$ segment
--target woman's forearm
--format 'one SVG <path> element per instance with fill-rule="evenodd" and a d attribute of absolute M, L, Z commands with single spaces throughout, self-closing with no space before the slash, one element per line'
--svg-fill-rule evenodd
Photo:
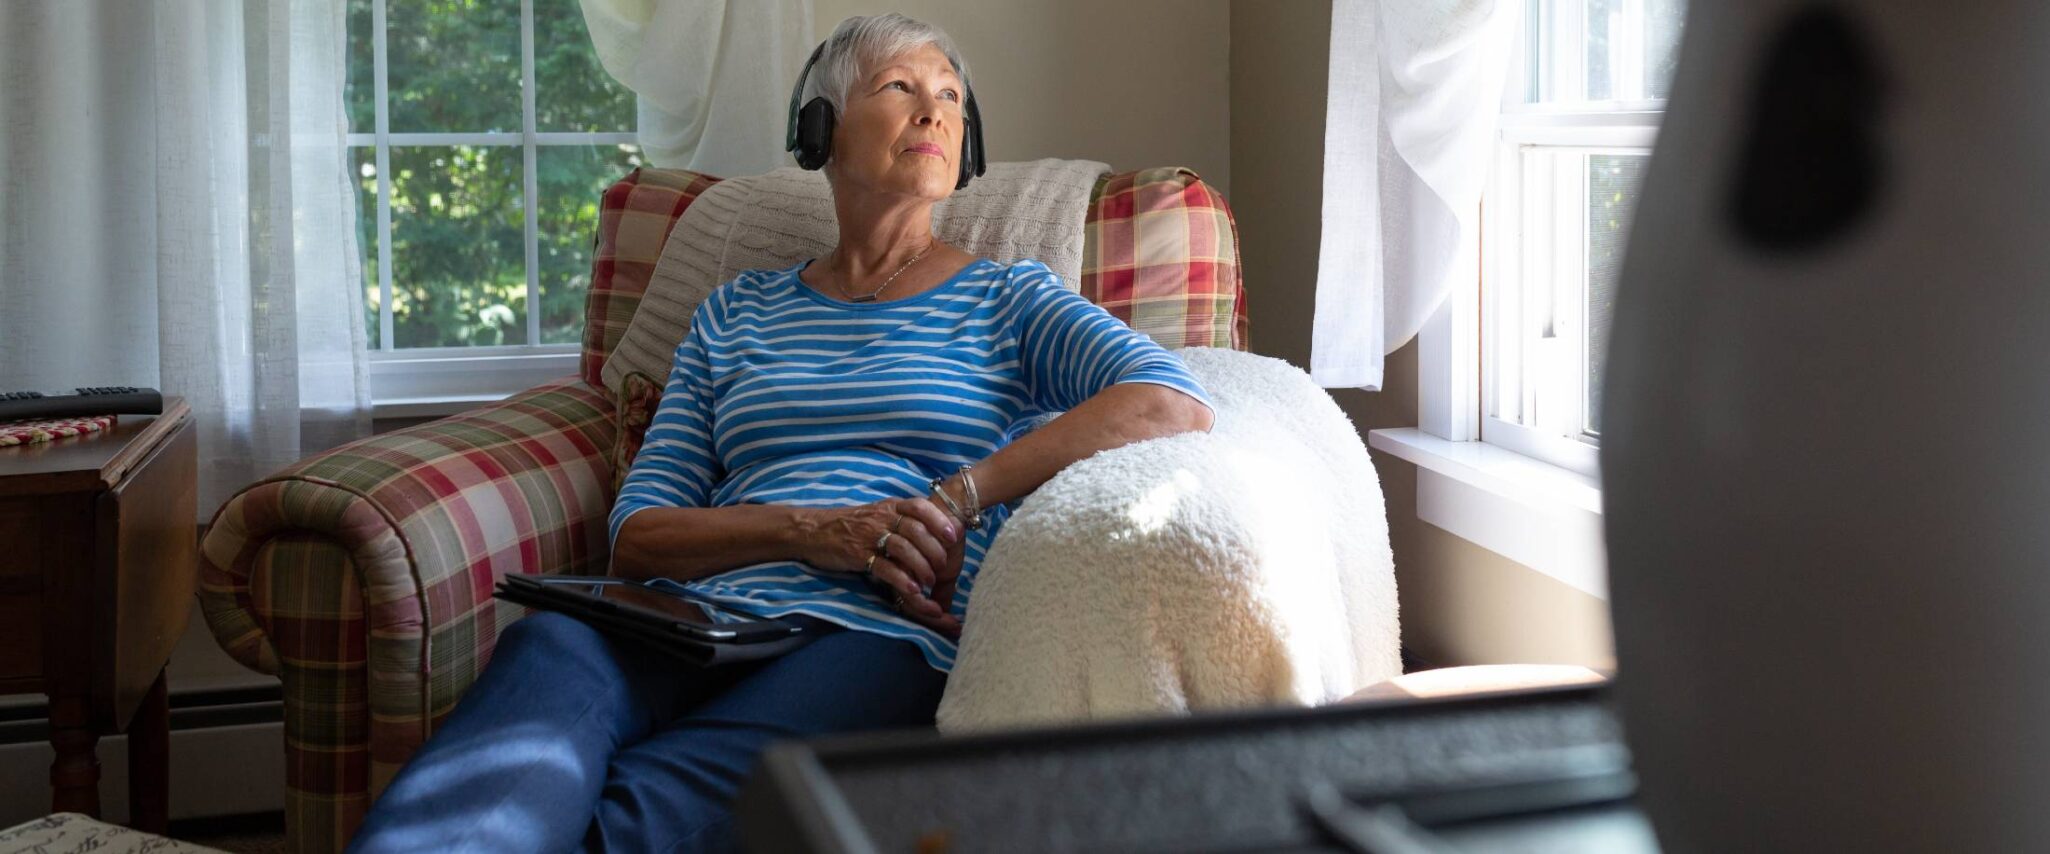
<path fill-rule="evenodd" d="M 980 462 L 971 468 L 981 506 L 986 508 L 1030 493 L 1069 465 L 1099 451 L 1149 439 L 1191 431 L 1208 432 L 1214 419 L 1210 408 L 1191 396 L 1169 387 L 1150 383 L 1127 383 L 1113 385 Z M 949 477 L 942 487 L 958 500 L 966 498 L 959 477 Z"/>
<path fill-rule="evenodd" d="M 612 574 L 636 581 L 660 576 L 688 581 L 743 566 L 778 560 L 810 561 L 832 521 L 821 518 L 816 509 L 782 505 L 746 504 L 715 508 L 656 507 L 634 513 L 623 523 L 614 546 Z M 1212 413 L 1203 403 L 1175 389 L 1151 383 L 1115 384 L 972 467 L 980 505 L 986 508 L 1030 493 L 1067 466 L 1099 451 L 1166 435 L 1211 429 Z M 943 488 L 965 507 L 967 498 L 960 477 L 948 477 Z"/>
<path fill-rule="evenodd" d="M 743 504 L 717 508 L 659 507 L 638 511 L 625 520 L 614 544 L 612 574 L 635 581 L 659 577 L 689 580 L 752 564 L 777 560 L 805 560 L 813 521 L 807 508 L 766 504 Z"/>

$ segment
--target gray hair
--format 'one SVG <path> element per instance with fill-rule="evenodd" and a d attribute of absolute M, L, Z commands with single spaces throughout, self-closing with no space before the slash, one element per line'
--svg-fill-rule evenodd
<path fill-rule="evenodd" d="M 864 67 L 873 68 L 876 64 L 928 44 L 939 47 L 963 82 L 962 98 L 965 102 L 969 78 L 967 65 L 950 37 L 938 27 L 895 13 L 850 17 L 838 24 L 825 43 L 824 49 L 806 81 L 800 104 L 819 96 L 824 96 L 833 107 L 836 115 L 843 113 L 849 90 L 859 79 Z"/>

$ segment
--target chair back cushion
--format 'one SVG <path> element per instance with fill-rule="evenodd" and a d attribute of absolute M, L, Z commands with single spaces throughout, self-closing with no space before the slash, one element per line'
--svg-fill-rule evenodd
<path fill-rule="evenodd" d="M 840 238 L 832 190 L 821 173 L 792 167 L 728 180 L 702 194 L 672 229 L 636 314 L 601 375 L 605 385 L 619 395 L 631 373 L 664 382 L 697 307 L 715 289 L 746 270 L 779 269 L 830 253 Z M 1029 258 L 1045 262 L 1071 290 L 1079 287 L 1089 201 L 1098 179 L 1109 171 L 1105 164 L 1089 161 L 1045 159 L 1033 162 L 992 164 L 986 175 L 938 205 L 933 212 L 933 227 L 940 239 L 1003 263 Z"/>
<path fill-rule="evenodd" d="M 600 220 L 593 253 L 593 274 L 587 299 L 586 322 L 578 375 L 591 385 L 603 387 L 601 373 L 605 362 L 623 337 L 637 309 L 674 223 L 701 193 L 720 179 L 684 170 L 637 168 L 605 191 L 601 199 Z"/>

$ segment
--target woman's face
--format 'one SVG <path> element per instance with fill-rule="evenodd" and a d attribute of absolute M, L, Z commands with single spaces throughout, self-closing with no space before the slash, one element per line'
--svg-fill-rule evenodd
<path fill-rule="evenodd" d="M 912 196 L 937 201 L 948 197 L 957 182 L 963 125 L 963 85 L 942 50 L 929 44 L 868 67 L 848 92 L 833 134 L 831 158 L 826 168 L 837 194 L 852 191 Z"/>

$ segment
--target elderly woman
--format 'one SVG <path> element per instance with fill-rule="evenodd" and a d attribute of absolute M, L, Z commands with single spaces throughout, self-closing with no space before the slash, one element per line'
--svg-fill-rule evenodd
<path fill-rule="evenodd" d="M 1009 512 L 1005 503 L 1027 494 L 1075 460 L 1130 442 L 1209 427 L 1212 415 L 1203 391 L 1176 358 L 1069 290 L 1040 262 L 995 263 L 935 239 L 931 211 L 963 178 L 967 68 L 943 31 L 895 14 L 843 21 L 822 46 L 799 94 L 824 98 L 832 113 L 826 170 L 838 215 L 839 243 L 829 255 L 784 269 L 749 271 L 718 288 L 696 312 L 649 430 L 610 518 L 615 576 L 670 580 L 741 610 L 798 621 L 819 638 L 773 660 L 695 670 L 600 634 L 572 618 L 540 612 L 509 627 L 486 671 L 369 814 L 352 850 L 424 850 L 450 848 L 716 850 L 731 846 L 729 803 L 761 751 L 774 739 L 931 723 L 950 667 L 978 565 Z M 1062 413 L 1027 433 L 1023 425 Z"/>

